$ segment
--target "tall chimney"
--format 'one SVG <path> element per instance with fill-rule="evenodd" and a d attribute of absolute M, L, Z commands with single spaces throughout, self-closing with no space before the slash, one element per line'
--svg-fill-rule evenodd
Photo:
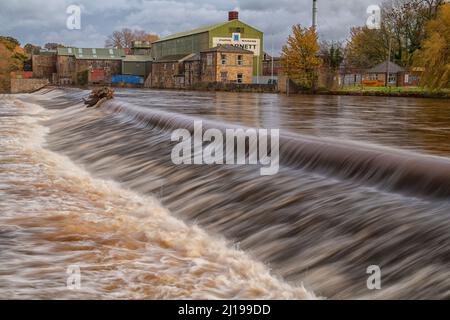
<path fill-rule="evenodd" d="M 315 29 L 317 29 L 317 0 L 313 0 L 312 18 L 312 27 Z"/>
<path fill-rule="evenodd" d="M 228 21 L 237 20 L 238 20 L 238 15 L 239 15 L 238 11 L 229 11 L 228 16 Z"/>

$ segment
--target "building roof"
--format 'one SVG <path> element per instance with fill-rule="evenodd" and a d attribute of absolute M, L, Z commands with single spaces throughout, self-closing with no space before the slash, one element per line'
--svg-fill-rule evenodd
<path fill-rule="evenodd" d="M 192 54 L 180 54 L 170 55 L 164 56 L 154 61 L 157 62 L 179 62 L 184 61 L 196 55 L 194 54 L 190 53 Z"/>
<path fill-rule="evenodd" d="M 220 45 L 207 50 L 201 51 L 204 52 L 219 52 L 238 53 L 249 54 L 253 54 L 253 52 L 248 50 L 246 50 L 238 46 L 235 46 L 227 44 L 225 45 Z"/>
<path fill-rule="evenodd" d="M 64 48 L 57 48 L 57 54 L 64 56 L 75 56 L 76 59 L 93 59 L 114 60 L 121 60 L 125 55 L 125 49 L 94 48 L 83 48 L 68 47 Z"/>
<path fill-rule="evenodd" d="M 153 61 L 153 59 L 151 56 L 147 55 L 127 55 L 121 59 L 123 60 L 121 61 L 128 62 L 142 62 Z"/>
<path fill-rule="evenodd" d="M 222 26 L 228 23 L 230 21 L 225 21 L 227 22 L 224 22 L 212 25 L 202 27 L 188 31 L 176 33 L 177 34 L 173 34 L 161 39 L 154 42 L 153 43 L 163 42 L 164 41 L 181 37 L 197 34 L 207 32 Z"/>
<path fill-rule="evenodd" d="M 39 54 L 37 55 L 55 55 L 57 54 L 57 50 L 49 50 L 41 49 L 40 51 L 39 49 Z"/>
<path fill-rule="evenodd" d="M 387 71 L 387 63 L 386 61 L 380 64 L 379 64 L 372 68 L 367 71 L 369 73 L 386 73 Z M 389 73 L 396 73 L 405 71 L 405 69 L 392 62 L 389 61 Z"/>
<path fill-rule="evenodd" d="M 201 60 L 200 54 L 195 54 L 189 58 L 188 58 L 183 61 L 197 61 Z"/>
<path fill-rule="evenodd" d="M 237 19 L 229 21 L 227 21 L 207 26 L 202 27 L 188 31 L 178 33 L 170 35 L 166 37 L 151 43 L 156 43 L 163 42 L 169 40 L 187 36 L 203 33 L 211 31 L 215 29 L 231 23 L 235 23 L 237 21 L 242 24 L 262 33 L 262 32 L 248 25 Z"/>

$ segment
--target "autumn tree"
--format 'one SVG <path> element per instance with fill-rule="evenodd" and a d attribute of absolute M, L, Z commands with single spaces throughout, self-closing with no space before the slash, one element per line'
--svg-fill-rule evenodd
<path fill-rule="evenodd" d="M 0 92 L 8 92 L 10 85 L 10 72 L 24 69 L 23 68 L 23 64 L 28 58 L 24 50 L 20 46 L 19 41 L 11 37 L 0 36 Z"/>
<path fill-rule="evenodd" d="M 391 35 L 389 31 L 383 26 L 379 29 L 370 29 L 365 26 L 363 27 L 355 27 L 351 29 L 350 36 L 350 40 L 347 44 L 345 58 L 345 64 L 357 68 L 369 68 L 386 61 L 389 50 L 389 43 Z M 393 45 L 395 51 L 395 42 Z"/>
<path fill-rule="evenodd" d="M 422 44 L 422 48 L 415 53 L 414 60 L 416 65 L 425 68 L 425 70 L 421 80 L 423 85 L 431 89 L 435 89 L 450 88 L 450 2 L 440 7 L 436 19 L 432 20 L 427 24 L 426 31 L 426 38 Z"/>
<path fill-rule="evenodd" d="M 285 74 L 299 85 L 305 88 L 311 88 L 313 89 L 317 87 L 318 69 L 321 64 L 321 60 L 319 56 L 320 47 L 318 41 L 318 37 L 315 28 L 303 28 L 298 24 L 292 27 L 292 34 L 288 36 L 287 44 L 282 49 L 281 63 Z"/>
<path fill-rule="evenodd" d="M 425 26 L 427 22 L 436 17 L 437 9 L 446 1 L 442 0 L 391 0 L 383 3 L 382 8 L 382 15 L 384 28 L 388 29 L 396 45 L 393 53 L 394 61 L 399 64 L 405 66 L 410 66 L 412 63 L 412 58 L 415 51 L 420 48 L 421 44 L 425 37 Z"/>
<path fill-rule="evenodd" d="M 33 54 L 39 54 L 41 47 L 36 45 L 30 44 L 32 43 L 27 43 L 24 47 L 25 52 L 30 55 Z"/>
<path fill-rule="evenodd" d="M 45 49 L 50 50 L 56 50 L 58 48 L 62 48 L 66 47 L 62 44 L 56 43 L 46 43 L 44 46 Z"/>
<path fill-rule="evenodd" d="M 446 2 L 443 0 L 388 0 L 382 3 L 382 19 L 380 29 L 370 29 L 367 27 L 356 27 L 351 29 L 351 33 L 346 52 L 346 64 L 355 67 L 364 68 L 371 67 L 387 60 L 389 49 L 389 43 L 391 43 L 391 60 L 400 65 L 406 67 L 411 66 L 414 52 L 420 48 L 421 44 L 425 37 L 425 26 L 427 22 L 434 18 L 439 7 Z"/>
<path fill-rule="evenodd" d="M 128 28 L 124 28 L 119 31 L 114 31 L 108 38 L 105 43 L 105 47 L 114 48 L 131 48 L 133 41 L 146 41 L 153 42 L 159 39 L 158 35 L 152 34 L 148 34 L 141 30 L 132 30 Z"/>

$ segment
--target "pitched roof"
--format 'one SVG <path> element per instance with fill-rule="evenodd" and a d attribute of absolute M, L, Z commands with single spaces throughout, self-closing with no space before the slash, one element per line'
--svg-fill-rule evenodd
<path fill-rule="evenodd" d="M 153 59 L 151 56 L 147 55 L 127 55 L 121 59 L 123 60 L 121 61 L 128 62 L 142 62 L 153 61 Z"/>
<path fill-rule="evenodd" d="M 203 52 L 219 52 L 238 53 L 242 53 L 253 54 L 253 52 L 248 50 L 246 50 L 238 46 L 228 45 L 230 44 L 226 44 L 224 45 L 219 45 L 215 47 L 202 51 Z"/>
<path fill-rule="evenodd" d="M 154 42 L 153 43 L 163 42 L 164 41 L 176 38 L 192 35 L 207 32 L 214 29 L 222 26 L 228 23 L 230 21 L 225 21 L 227 22 L 224 22 L 195 29 L 189 31 L 181 32 L 167 36 L 167 37 L 161 39 Z"/>
<path fill-rule="evenodd" d="M 64 56 L 75 56 L 76 59 L 94 59 L 115 60 L 121 60 L 125 55 L 125 49 L 94 48 L 83 48 L 68 47 L 64 48 L 57 48 L 57 54 Z"/>
<path fill-rule="evenodd" d="M 178 33 L 170 35 L 166 37 L 151 43 L 165 42 L 163 41 L 165 41 L 177 38 L 182 37 L 208 32 L 215 29 L 223 26 L 229 24 L 233 24 L 237 22 L 242 25 L 245 26 L 249 27 L 257 31 L 258 32 L 262 33 L 261 31 L 245 23 L 240 20 L 230 20 L 232 21 L 227 21 L 207 26 L 202 27 L 188 31 Z"/>
<path fill-rule="evenodd" d="M 372 68 L 367 71 L 369 73 L 386 73 L 387 71 L 387 63 L 386 61 L 384 62 L 379 64 Z M 405 69 L 392 62 L 389 61 L 389 73 L 396 73 L 405 71 Z"/>
<path fill-rule="evenodd" d="M 197 61 L 201 60 L 200 54 L 194 54 L 194 55 L 184 60 L 185 61 Z"/>
<path fill-rule="evenodd" d="M 183 61 L 190 58 L 194 56 L 196 54 L 177 54 L 173 55 L 170 55 L 164 56 L 154 61 L 157 62 L 176 62 Z"/>

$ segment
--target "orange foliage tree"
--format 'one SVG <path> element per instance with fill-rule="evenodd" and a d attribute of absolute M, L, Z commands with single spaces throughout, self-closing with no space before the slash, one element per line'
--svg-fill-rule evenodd
<path fill-rule="evenodd" d="M 292 27 L 292 35 L 289 35 L 286 46 L 285 44 L 282 49 L 281 63 L 285 74 L 291 79 L 302 87 L 304 88 L 313 89 L 317 87 L 318 77 L 318 69 L 321 64 L 321 60 L 319 56 L 320 47 L 318 41 L 318 37 L 315 28 L 303 28 L 298 24 Z"/>

